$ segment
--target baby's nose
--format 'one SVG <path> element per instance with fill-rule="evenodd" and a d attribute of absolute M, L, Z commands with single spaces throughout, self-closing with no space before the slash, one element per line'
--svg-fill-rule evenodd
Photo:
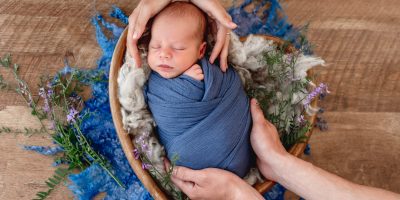
<path fill-rule="evenodd" d="M 159 55 L 161 57 L 159 58 L 167 59 L 171 58 L 171 50 L 168 48 L 162 48 Z"/>

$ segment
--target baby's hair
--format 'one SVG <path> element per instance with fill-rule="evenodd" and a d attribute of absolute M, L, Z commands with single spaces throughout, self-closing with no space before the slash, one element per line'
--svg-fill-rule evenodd
<path fill-rule="evenodd" d="M 159 16 L 164 16 L 185 17 L 191 17 L 197 19 L 198 19 L 199 27 L 198 31 L 196 31 L 196 38 L 201 38 L 201 42 L 206 40 L 207 32 L 207 21 L 206 14 L 192 3 L 178 1 L 168 4 L 155 18 Z"/>

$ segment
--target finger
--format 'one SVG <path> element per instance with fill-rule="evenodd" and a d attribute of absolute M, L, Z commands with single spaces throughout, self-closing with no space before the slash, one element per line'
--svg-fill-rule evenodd
<path fill-rule="evenodd" d="M 179 179 L 183 181 L 197 182 L 199 177 L 203 176 L 202 175 L 198 170 L 194 170 L 181 166 L 174 166 L 173 172 L 172 173 L 172 177 Z"/>
<path fill-rule="evenodd" d="M 202 68 L 197 64 L 194 64 L 191 68 L 195 70 Z"/>
<path fill-rule="evenodd" d="M 231 17 L 225 10 L 221 5 L 222 10 L 220 11 L 222 12 L 218 12 L 212 13 L 217 20 L 218 21 L 224 26 L 229 29 L 233 29 L 237 28 L 237 24 L 236 24 L 232 21 Z"/>
<path fill-rule="evenodd" d="M 258 101 L 254 98 L 252 99 L 251 100 L 250 107 L 253 123 L 265 123 L 265 121 L 266 121 L 262 110 L 260 106 L 259 105 Z"/>
<path fill-rule="evenodd" d="M 137 68 L 141 66 L 141 61 L 138 48 L 137 45 L 137 40 L 133 40 L 131 37 L 127 36 L 127 50 L 130 56 L 134 59 Z M 129 36 L 129 32 L 128 30 L 128 34 Z"/>
<path fill-rule="evenodd" d="M 186 194 L 189 196 L 191 196 L 192 193 L 194 193 L 194 189 L 195 185 L 193 182 L 184 181 L 179 179 L 172 176 L 171 179 L 172 182 Z"/>
<path fill-rule="evenodd" d="M 236 28 L 237 26 L 236 24 L 232 22 L 232 20 L 230 16 L 226 11 L 222 5 L 217 1 L 212 1 L 196 0 L 192 0 L 192 2 L 204 11 L 210 16 L 217 19 L 221 24 L 227 28 L 232 29 Z"/>
<path fill-rule="evenodd" d="M 142 5 L 142 0 L 133 11 L 132 13 L 129 17 L 129 30 L 130 34 L 128 34 L 129 37 L 133 37 L 134 30 L 136 22 L 136 20 L 137 20 L 141 5 Z"/>
<path fill-rule="evenodd" d="M 166 171 L 169 172 L 171 171 L 171 166 L 170 162 L 168 158 L 164 157 L 163 159 L 164 165 Z"/>
<path fill-rule="evenodd" d="M 138 16 L 135 22 L 134 26 L 133 39 L 139 39 L 143 33 L 146 27 L 147 22 L 148 22 L 151 17 L 151 15 L 150 11 L 147 7 L 143 6 L 139 11 Z"/>
<path fill-rule="evenodd" d="M 140 67 L 141 65 L 141 60 L 139 52 L 137 45 L 137 40 L 134 40 L 130 37 L 128 37 L 127 40 L 127 48 L 128 52 L 133 59 L 135 63 L 136 67 Z"/>
<path fill-rule="evenodd" d="M 213 64 L 216 58 L 220 53 L 226 40 L 226 36 L 227 30 L 225 27 L 220 26 L 220 28 L 218 29 L 216 42 L 212 51 L 210 58 L 210 62 Z"/>
<path fill-rule="evenodd" d="M 137 45 L 138 39 L 133 39 L 133 34 L 135 27 L 136 22 L 142 2 L 139 2 L 138 6 L 136 7 L 129 18 L 129 23 L 127 37 L 127 50 L 129 54 L 133 59 L 135 61 L 136 67 L 140 67 L 141 65 L 141 61 Z"/>
<path fill-rule="evenodd" d="M 225 42 L 220 55 L 221 70 L 224 72 L 226 72 L 227 68 L 228 68 L 228 64 L 227 60 L 229 47 L 230 37 L 230 36 L 228 33 L 226 36 Z"/>
<path fill-rule="evenodd" d="M 199 74 L 198 77 L 199 75 L 199 80 L 203 80 L 204 78 L 204 74 Z"/>

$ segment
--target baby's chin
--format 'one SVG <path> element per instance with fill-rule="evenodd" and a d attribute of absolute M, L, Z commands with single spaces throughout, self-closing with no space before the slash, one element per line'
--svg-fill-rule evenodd
<path fill-rule="evenodd" d="M 156 70 L 157 73 L 162 77 L 166 79 L 171 79 L 176 77 L 180 75 L 171 71 L 162 71 Z"/>

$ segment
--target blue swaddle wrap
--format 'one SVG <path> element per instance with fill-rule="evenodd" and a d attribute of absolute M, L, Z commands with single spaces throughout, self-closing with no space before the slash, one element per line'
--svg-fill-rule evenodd
<path fill-rule="evenodd" d="M 186 75 L 181 75 L 172 79 L 166 79 L 162 77 L 156 72 L 152 71 L 150 75 L 144 91 L 150 109 L 157 125 L 158 133 L 161 142 L 165 147 L 167 153 L 170 160 L 175 153 L 178 157 L 176 164 L 194 169 L 201 169 L 210 167 L 214 167 L 228 170 L 242 177 L 246 175 L 250 168 L 252 159 L 252 150 L 250 144 L 249 137 L 251 126 L 251 117 L 249 107 L 249 100 L 242 86 L 240 78 L 232 67 L 228 68 L 227 72 L 223 73 L 219 67 L 208 62 L 208 59 L 204 58 L 198 63 L 202 68 L 204 75 L 204 81 L 198 81 Z"/>

